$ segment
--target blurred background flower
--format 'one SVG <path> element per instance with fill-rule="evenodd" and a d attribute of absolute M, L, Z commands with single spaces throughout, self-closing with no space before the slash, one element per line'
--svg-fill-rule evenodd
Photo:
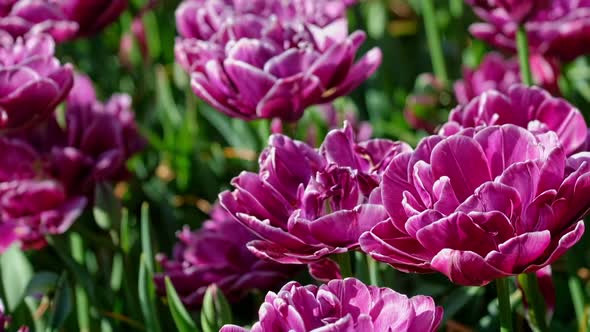
<path fill-rule="evenodd" d="M 163 272 L 156 275 L 154 279 L 160 293 L 165 294 L 164 277 L 168 276 L 186 307 L 196 309 L 200 308 L 205 293 L 209 285 L 216 284 L 230 302 L 237 302 L 249 293 L 255 290 L 265 291 L 270 290 L 292 277 L 300 269 L 296 266 L 280 264 L 255 257 L 246 247 L 247 242 L 258 239 L 217 204 L 211 212 L 211 219 L 205 222 L 199 230 L 193 231 L 186 227 L 178 233 L 179 242 L 174 248 L 172 258 L 161 254 L 158 259 L 163 268 Z"/>

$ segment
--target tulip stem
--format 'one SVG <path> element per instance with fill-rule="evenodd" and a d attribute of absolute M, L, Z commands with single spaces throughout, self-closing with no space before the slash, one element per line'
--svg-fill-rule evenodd
<path fill-rule="evenodd" d="M 530 64 L 530 60 L 528 43 L 528 39 L 524 25 L 519 25 L 516 36 L 517 42 L 517 46 L 518 54 L 522 83 L 528 86 L 534 85 Z"/>
<path fill-rule="evenodd" d="M 284 120 L 282 120 L 282 126 L 283 134 L 293 139 L 297 138 L 296 137 L 297 131 L 297 122 L 288 122 Z"/>
<path fill-rule="evenodd" d="M 343 279 L 348 277 L 352 277 L 353 276 L 351 266 L 351 260 L 350 256 L 348 252 L 345 253 L 336 255 L 334 257 L 340 268 L 340 272 Z"/>
<path fill-rule="evenodd" d="M 368 265 L 369 273 L 370 284 L 374 286 L 378 286 L 381 284 L 381 280 L 380 275 L 379 266 L 378 262 L 371 257 L 367 257 L 367 261 Z"/>
<path fill-rule="evenodd" d="M 531 323 L 537 327 L 539 332 L 548 332 L 545 315 L 545 304 L 540 292 L 536 273 L 520 274 L 518 278 L 524 292 L 525 297 L 529 305 L 529 314 Z"/>
<path fill-rule="evenodd" d="M 567 255 L 567 265 L 569 274 L 568 279 L 568 284 L 577 319 L 578 325 L 578 331 L 583 332 L 587 332 L 588 328 L 584 310 L 586 302 L 585 295 L 582 282 L 577 275 L 577 271 L 579 266 L 576 254 L 575 248 L 571 248 Z"/>
<path fill-rule="evenodd" d="M 422 10 L 426 32 L 426 35 L 432 63 L 434 73 L 439 80 L 445 85 L 448 83 L 448 77 L 445 65 L 443 50 L 441 45 L 441 41 L 437 25 L 434 7 L 433 0 L 422 0 Z"/>
<path fill-rule="evenodd" d="M 500 332 L 513 332 L 512 319 L 512 312 L 510 302 L 510 295 L 508 283 L 508 278 L 500 278 L 496 280 L 496 287 L 500 313 Z"/>

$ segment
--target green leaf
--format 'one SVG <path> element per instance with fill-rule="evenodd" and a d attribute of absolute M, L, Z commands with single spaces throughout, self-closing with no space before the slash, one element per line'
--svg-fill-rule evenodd
<path fill-rule="evenodd" d="M 443 307 L 445 311 L 445 320 L 449 319 L 451 318 L 471 301 L 475 298 L 484 294 L 485 289 L 482 287 L 461 287 L 452 291 L 447 298 L 449 299 L 443 303 Z"/>
<path fill-rule="evenodd" d="M 112 225 L 115 225 L 119 223 L 121 219 L 121 206 L 119 200 L 114 194 L 112 186 L 107 183 L 101 182 L 96 186 L 95 193 L 95 204 L 93 208 L 93 212 L 96 223 L 103 229 L 110 229 Z"/>
<path fill-rule="evenodd" d="M 55 290 L 59 277 L 56 273 L 47 271 L 40 271 L 42 272 L 35 273 L 26 287 L 25 296 L 34 296 L 52 294 Z"/>
<path fill-rule="evenodd" d="M 214 283 L 208 287 L 203 300 L 203 304 L 201 312 L 201 325 L 203 332 L 214 332 L 219 331 L 222 326 L 232 322 L 232 314 L 230 305 L 222 292 Z"/>
<path fill-rule="evenodd" d="M 253 148 L 253 144 L 255 147 L 255 138 L 252 137 L 252 133 L 247 132 L 243 124 L 241 126 L 239 121 L 235 121 L 229 118 L 225 115 L 202 103 L 199 111 L 202 116 L 214 127 L 230 146 L 237 148 Z"/>
<path fill-rule="evenodd" d="M 161 331 L 155 301 L 156 295 L 152 279 L 152 275 L 150 272 L 146 262 L 146 257 L 142 254 L 140 259 L 140 263 L 138 287 L 139 302 L 145 323 L 145 327 L 148 332 L 157 332 Z"/>
<path fill-rule="evenodd" d="M 149 204 L 144 202 L 141 207 L 141 235 L 142 253 L 145 258 L 145 264 L 148 271 L 152 276 L 154 272 L 154 256 L 152 247 L 150 230 L 151 228 L 151 223 L 149 213 Z"/>
<path fill-rule="evenodd" d="M 161 52 L 161 42 L 159 34 L 158 23 L 156 18 L 154 14 L 150 11 L 145 14 L 143 18 L 143 22 L 145 26 L 146 32 L 147 42 L 150 55 L 152 59 L 157 59 Z"/>
<path fill-rule="evenodd" d="M 91 302 L 95 302 L 96 299 L 93 279 L 83 265 L 77 262 L 64 250 L 59 243 L 61 241 L 57 241 L 52 237 L 47 237 L 46 239 L 51 246 L 55 251 L 64 264 L 70 271 L 74 276 L 76 280 L 80 285 L 84 287 L 90 298 Z"/>
<path fill-rule="evenodd" d="M 55 295 L 51 311 L 50 323 L 47 331 L 59 331 L 59 330 L 69 315 L 72 311 L 73 307 L 73 302 L 72 291 L 67 281 L 66 273 L 64 272 L 60 278 Z"/>
<path fill-rule="evenodd" d="M 90 308 L 88 299 L 88 295 L 80 282 L 76 282 L 74 288 L 76 311 L 76 316 L 78 320 L 78 327 L 81 332 L 88 332 L 90 329 Z M 70 244 L 72 256 L 75 261 L 80 264 L 84 263 L 85 257 L 84 242 L 82 237 L 77 232 L 70 232 Z"/>
<path fill-rule="evenodd" d="M 177 329 L 180 332 L 193 332 L 198 331 L 196 325 L 192 319 L 190 315 L 182 303 L 173 285 L 168 277 L 165 278 L 167 298 L 169 307 Z"/>
<path fill-rule="evenodd" d="M 29 283 L 33 276 L 33 270 L 32 266 L 22 251 L 15 245 L 13 245 L 0 256 L 1 273 L 5 299 L 9 311 L 14 311 L 22 301 Z"/>
<path fill-rule="evenodd" d="M 121 289 L 122 281 L 123 283 L 124 269 L 123 256 L 119 253 L 115 253 L 113 257 L 112 263 L 111 274 L 110 287 L 113 291 L 117 292 Z"/>
<path fill-rule="evenodd" d="M 367 16 L 371 18 L 367 22 L 367 32 L 370 37 L 374 39 L 381 39 L 385 33 L 387 21 L 387 14 L 388 10 L 381 1 L 372 1 L 367 3 Z"/>
<path fill-rule="evenodd" d="M 129 214 L 127 208 L 122 208 L 122 214 L 120 230 L 120 246 L 124 254 L 128 255 L 131 248 L 133 244 L 133 239 L 134 241 L 131 225 Z"/>

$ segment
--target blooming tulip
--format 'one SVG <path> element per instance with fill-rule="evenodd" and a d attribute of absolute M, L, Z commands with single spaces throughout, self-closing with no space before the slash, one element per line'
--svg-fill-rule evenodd
<path fill-rule="evenodd" d="M 422 140 L 414 152 L 400 154 L 393 159 L 383 176 L 381 197 L 389 218 L 361 236 L 360 243 L 362 250 L 375 258 L 405 272 L 442 272 L 453 282 L 463 285 L 484 285 L 495 279 L 518 274 L 534 272 L 554 262 L 581 238 L 584 230 L 583 219 L 590 207 L 590 155 L 586 153 L 577 154 L 568 158 L 555 133 L 551 131 L 536 135 L 518 126 L 508 124 L 464 130 L 449 137 L 431 136 Z"/>
<path fill-rule="evenodd" d="M 269 292 L 259 311 L 259 321 L 252 326 L 251 332 L 324 331 L 344 332 L 349 331 L 378 332 L 383 331 L 410 332 L 432 332 L 436 331 L 442 319 L 443 313 L 442 307 L 436 307 L 432 298 L 425 296 L 417 296 L 409 298 L 390 289 L 365 285 L 357 279 L 349 278 L 342 280 L 334 280 L 319 287 L 314 285 L 302 286 L 296 282 L 287 283 L 278 293 Z M 225 325 L 219 332 L 245 332 L 249 330 L 233 325 Z"/>

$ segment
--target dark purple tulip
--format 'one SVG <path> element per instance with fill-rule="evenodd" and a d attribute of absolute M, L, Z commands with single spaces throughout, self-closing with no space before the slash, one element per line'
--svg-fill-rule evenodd
<path fill-rule="evenodd" d="M 176 12 L 177 26 L 181 36 L 177 41 L 175 49 L 177 61 L 191 74 L 193 91 L 216 109 L 228 115 L 247 120 L 278 117 L 289 122 L 298 120 L 307 106 L 329 102 L 340 96 L 347 94 L 367 79 L 377 68 L 381 60 L 381 51 L 373 49 L 357 62 L 354 61 L 357 51 L 365 39 L 365 33 L 358 31 L 349 35 L 342 1 L 306 1 L 280 2 L 267 0 L 249 1 L 191 0 L 183 2 Z"/>
<path fill-rule="evenodd" d="M 178 235 L 180 242 L 174 247 L 173 256 L 169 259 L 161 254 L 159 258 L 165 272 L 155 275 L 155 280 L 158 290 L 161 294 L 165 293 L 164 277 L 169 277 L 184 304 L 191 308 L 198 308 L 202 303 L 203 297 L 209 285 L 216 284 L 230 301 L 237 301 L 249 292 L 256 289 L 265 291 L 269 290 L 293 276 L 294 272 L 298 270 L 297 267 L 258 259 L 247 249 L 246 244 L 257 237 L 238 223 L 220 207 L 216 206 L 213 210 L 211 215 L 212 219 L 205 222 L 200 230 L 192 232 L 187 228 L 183 229 Z"/>
<path fill-rule="evenodd" d="M 15 139 L 0 138 L 0 231 L 0 252 L 4 251 L 14 243 L 19 243 L 23 249 L 38 249 L 46 245 L 45 236 L 51 234 L 61 234 L 66 231 L 81 213 L 86 203 L 86 199 L 79 197 L 69 197 L 61 184 L 48 176 L 43 167 L 43 163 L 40 157 L 33 148 L 23 141 Z"/>
<path fill-rule="evenodd" d="M 390 289 L 366 285 L 354 278 L 348 278 L 343 280 L 333 280 L 326 284 L 319 286 L 314 285 L 302 286 L 296 282 L 287 283 L 278 293 L 269 292 L 259 310 L 259 321 L 252 326 L 251 332 L 325 331 L 340 332 L 356 331 L 371 332 L 393 331 L 400 332 L 435 332 L 443 319 L 443 308 L 436 306 L 432 298 L 425 296 L 417 296 L 409 298 Z M 233 325 L 225 325 L 219 332 L 246 332 L 249 330 Z"/>
<path fill-rule="evenodd" d="M 584 230 L 583 218 L 590 207 L 590 154 L 582 153 L 567 157 L 555 133 L 551 131 L 536 135 L 518 126 L 508 124 L 467 129 L 449 137 L 431 136 L 422 140 L 414 152 L 400 154 L 393 159 L 383 177 L 381 197 L 389 218 L 361 236 L 360 243 L 362 250 L 375 258 L 405 272 L 441 272 L 455 283 L 463 285 L 484 285 L 497 278 L 536 271 L 554 262 L 581 238 Z"/>
<path fill-rule="evenodd" d="M 578 151 L 585 144 L 587 136 L 587 126 L 581 112 L 564 99 L 553 97 L 544 90 L 535 87 L 529 88 L 518 84 L 510 87 L 506 94 L 493 90 L 484 93 L 464 106 L 459 106 L 453 110 L 449 116 L 449 121 L 442 126 L 440 133 L 444 135 L 452 135 L 464 128 L 488 125 L 514 124 L 535 132 L 555 131 L 567 155 Z"/>
<path fill-rule="evenodd" d="M 90 1 L 86 0 L 57 0 L 60 9 L 69 20 L 77 23 L 79 27 L 77 32 L 77 36 L 87 36 L 92 35 L 98 32 L 108 25 L 115 21 L 128 6 L 128 0 L 94 0 Z"/>
<path fill-rule="evenodd" d="M 144 147 L 145 141 L 138 132 L 131 106 L 131 98 L 125 94 L 115 94 L 105 103 L 99 102 L 96 98 L 92 83 L 86 76 L 76 75 L 74 87 L 67 99 L 65 129 L 61 130 L 59 138 L 52 137 L 46 138 L 58 141 L 49 151 L 52 168 L 55 176 L 61 180 L 70 192 L 91 195 L 97 182 L 107 181 L 112 182 L 123 180 L 128 176 L 125 162 Z"/>
<path fill-rule="evenodd" d="M 512 51 L 516 51 L 516 33 L 518 21 L 511 15 L 516 14 L 524 20 L 524 24 L 529 40 L 529 45 L 533 53 L 557 58 L 563 61 L 570 61 L 581 55 L 590 53 L 590 0 L 520 1 L 521 0 L 503 1 L 499 2 L 510 2 L 520 10 L 508 12 L 504 8 L 495 6 L 496 0 L 487 1 L 483 0 L 468 0 L 474 7 L 475 12 L 487 23 L 477 23 L 472 25 L 470 30 L 473 35 L 494 45 Z M 524 10 L 528 7 L 534 8 L 527 14 Z"/>
<path fill-rule="evenodd" d="M 63 12 L 57 2 L 48 0 L 5 0 L 0 3 L 0 31 L 6 32 L 15 38 L 22 36 L 28 33 L 33 34 L 41 32 L 47 33 L 52 36 L 59 42 L 72 38 L 78 30 L 78 24 L 68 19 Z"/>
<path fill-rule="evenodd" d="M 454 88 L 457 101 L 461 104 L 466 104 L 471 100 L 485 92 L 491 90 L 497 90 L 503 93 L 507 93 L 512 85 L 521 82 L 520 72 L 518 62 L 515 58 L 507 59 L 498 53 L 493 52 L 486 55 L 477 69 L 464 68 L 463 73 L 463 79 L 455 83 Z M 547 59 L 539 55 L 534 55 L 530 57 L 531 69 L 535 83 L 555 95 L 559 94 L 558 80 L 559 74 L 559 68 L 555 62 Z"/>
<path fill-rule="evenodd" d="M 232 184 L 236 189 L 232 192 L 226 191 L 220 195 L 220 202 L 237 220 L 261 238 L 248 244 L 249 249 L 260 257 L 269 258 L 284 263 L 296 263 L 303 264 L 316 262 L 332 254 L 341 253 L 357 248 L 360 234 L 385 218 L 385 212 L 377 197 L 372 195 L 380 182 L 381 175 L 387 164 L 396 155 L 410 149 L 406 144 L 378 139 L 355 143 L 351 126 L 345 125 L 344 129 L 331 131 L 318 151 L 301 142 L 276 134 L 270 137 L 268 146 L 259 157 L 260 173 L 244 172 L 232 180 Z"/>
<path fill-rule="evenodd" d="M 52 38 L 47 35 L 33 35 L 26 37 L 20 37 L 14 40 L 10 37 L 0 39 L 0 131 L 14 131 L 41 122 L 50 116 L 57 105 L 65 99 L 72 86 L 73 80 L 73 74 L 71 64 L 62 65 L 54 56 L 55 44 Z"/>

